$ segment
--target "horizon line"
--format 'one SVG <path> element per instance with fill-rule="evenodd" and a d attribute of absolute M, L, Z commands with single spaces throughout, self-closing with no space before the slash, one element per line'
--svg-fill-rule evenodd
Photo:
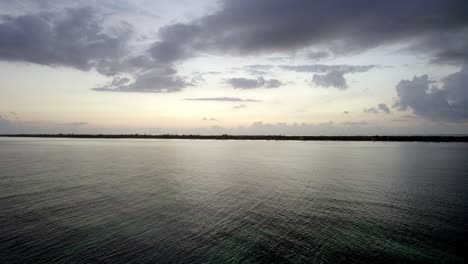
<path fill-rule="evenodd" d="M 36 133 L 34 134 L 0 134 L 0 137 L 20 137 L 29 138 L 33 137 L 40 138 L 78 138 L 117 139 L 177 139 L 214 140 L 255 140 L 296 141 L 373 141 L 396 142 L 461 142 L 468 143 L 468 135 L 464 134 L 438 135 L 329 135 L 307 136 L 275 135 L 231 135 L 227 134 L 211 135 L 189 134 L 109 134 L 79 134 L 69 133 L 47 134 Z"/>

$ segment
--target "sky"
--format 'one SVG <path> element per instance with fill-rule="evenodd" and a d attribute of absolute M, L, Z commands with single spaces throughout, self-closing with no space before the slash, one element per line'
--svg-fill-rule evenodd
<path fill-rule="evenodd" d="M 171 134 L 278 134 L 286 135 L 468 134 L 468 0 L 404 0 L 384 1 L 362 0 L 204 0 L 132 0 L 73 1 L 69 0 L 0 0 L 0 134 L 17 133 L 110 133 Z"/>

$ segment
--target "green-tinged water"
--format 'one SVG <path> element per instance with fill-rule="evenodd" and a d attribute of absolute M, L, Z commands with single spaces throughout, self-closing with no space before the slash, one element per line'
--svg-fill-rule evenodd
<path fill-rule="evenodd" d="M 406 143 L 263 141 L 161 140 L 108 140 L 0 138 L 0 263 L 294 263 L 464 263 L 463 254 L 467 246 L 468 194 L 468 143 Z"/>

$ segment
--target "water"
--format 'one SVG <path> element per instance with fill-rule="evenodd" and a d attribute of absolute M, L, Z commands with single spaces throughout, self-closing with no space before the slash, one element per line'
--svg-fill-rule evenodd
<path fill-rule="evenodd" d="M 0 259 L 2 263 L 130 263 L 463 263 L 463 251 L 467 247 L 468 193 L 468 144 L 419 143 L 243 141 L 177 140 L 91 140 L 69 139 L 0 139 Z"/>

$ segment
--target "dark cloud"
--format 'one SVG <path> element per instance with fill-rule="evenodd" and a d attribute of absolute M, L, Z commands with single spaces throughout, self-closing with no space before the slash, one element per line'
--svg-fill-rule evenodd
<path fill-rule="evenodd" d="M 131 92 L 175 92 L 194 84 L 177 75 L 176 71 L 168 72 L 162 69 L 176 69 L 179 63 L 202 54 L 237 55 L 279 54 L 310 50 L 316 50 L 308 55 L 317 58 L 327 56 L 321 49 L 325 46 L 329 56 L 333 56 L 365 51 L 380 46 L 407 43 L 406 50 L 425 55 L 431 62 L 458 64 L 468 62 L 468 17 L 466 13 L 468 2 L 464 0 L 420 0 L 406 1 L 400 0 L 381 2 L 366 0 L 345 1 L 337 0 L 290 0 L 221 0 L 218 10 L 187 23 L 174 23 L 158 29 L 157 40 L 142 52 L 129 46 L 134 35 L 130 25 L 123 23 L 113 23 L 114 27 L 106 27 L 106 15 L 92 7 L 63 9 L 62 5 L 52 11 L 2 16 L 0 20 L 0 60 L 27 62 L 51 66 L 64 66 L 84 70 L 96 69 L 100 73 L 115 78 L 108 83 L 93 90 L 100 91 Z M 334 86 L 343 90 L 348 85 L 342 74 L 368 71 L 376 65 L 360 68 L 317 66 L 310 68 L 282 68 L 288 70 L 322 73 L 314 81 L 325 87 Z M 232 85 L 240 89 L 249 89 L 261 87 L 275 88 L 284 85 L 277 79 L 268 80 L 237 78 Z"/>
<path fill-rule="evenodd" d="M 240 89 L 250 89 L 263 88 L 261 87 L 268 88 L 277 88 L 286 85 L 280 81 L 276 79 L 270 79 L 266 80 L 262 77 L 260 77 L 256 79 L 242 78 L 232 78 L 227 80 L 226 82 L 232 86 L 233 88 Z"/>
<path fill-rule="evenodd" d="M 175 59 L 172 49 L 181 45 L 163 47 L 155 51 L 156 42 L 149 50 L 138 55 L 131 55 L 132 51 L 129 45 L 133 32 L 128 24 L 122 23 L 117 27 L 107 28 L 103 27 L 105 16 L 97 10 L 90 7 L 81 8 L 67 9 L 62 12 L 42 12 L 14 17 L 10 16 L 3 16 L 0 21 L 0 60 L 19 61 L 51 66 L 65 66 L 83 70 L 96 69 L 99 73 L 114 77 L 110 82 L 92 90 L 99 91 L 128 92 L 175 92 L 193 84 L 177 75 L 171 64 Z M 162 31 L 161 35 L 167 40 L 171 40 L 172 34 Z"/>
<path fill-rule="evenodd" d="M 102 25 L 103 16 L 90 7 L 84 8 L 68 9 L 62 13 L 43 12 L 34 14 L 29 14 L 15 17 L 11 16 L 3 16 L 0 20 L 0 60 L 19 61 L 51 66 L 66 66 L 84 70 L 95 68 L 101 73 L 105 73 L 104 68 L 112 64 L 117 64 L 122 55 L 128 53 L 128 42 L 132 33 L 130 26 L 122 24 L 109 30 L 105 30 Z"/>
<path fill-rule="evenodd" d="M 331 71 L 331 72 L 324 74 L 314 74 L 311 82 L 318 86 L 327 88 L 329 87 L 333 87 L 342 90 L 349 88 L 346 80 L 344 77 L 344 72 L 342 71 Z"/>
<path fill-rule="evenodd" d="M 430 62 L 437 64 L 445 64 L 462 65 L 468 63 L 468 28 L 454 32 L 441 32 L 436 35 L 430 35 L 422 40 L 419 41 L 417 45 L 412 46 L 408 50 L 414 53 L 419 53 L 422 51 L 429 53 L 431 57 Z"/>
<path fill-rule="evenodd" d="M 178 60 L 193 56 L 202 51 L 236 54 L 240 55 L 279 52 L 290 52 L 309 47 L 326 46 L 333 54 L 338 55 L 364 51 L 379 46 L 412 41 L 415 47 L 420 47 L 416 52 L 425 52 L 435 60 L 451 57 L 455 54 L 466 54 L 466 45 L 440 45 L 440 43 L 428 43 L 444 34 L 446 43 L 460 43 L 460 37 L 465 36 L 468 31 L 468 17 L 466 13 L 468 3 L 464 0 L 420 0 L 406 1 L 400 0 L 381 2 L 366 0 L 347 1 L 333 0 L 320 1 L 298 0 L 285 1 L 281 0 L 225 0 L 220 3 L 219 11 L 201 18 L 191 23 L 170 25 L 161 30 L 162 41 L 156 44 L 156 50 L 166 50 L 170 60 Z"/>
<path fill-rule="evenodd" d="M 344 111 L 343 114 L 347 114 L 346 115 L 351 113 L 348 111 Z"/>
<path fill-rule="evenodd" d="M 195 25 L 177 24 L 173 24 L 173 25 L 159 29 L 159 36 L 161 40 L 157 42 L 150 48 L 150 52 L 154 59 L 160 62 L 167 63 L 171 63 L 191 57 L 195 55 L 194 50 L 196 48 L 199 36 L 199 27 Z"/>
<path fill-rule="evenodd" d="M 261 102 L 260 100 L 250 99 L 245 99 L 233 97 L 215 97 L 211 98 L 187 98 L 183 100 L 192 101 L 210 101 L 227 102 Z"/>
<path fill-rule="evenodd" d="M 427 118 L 434 121 L 446 121 L 451 122 L 464 121 L 468 121 L 468 69 L 465 67 L 458 72 L 452 74 L 441 80 L 441 86 L 439 86 L 426 75 L 418 77 L 416 76 L 411 80 L 401 80 L 396 87 L 398 97 L 394 105 L 399 110 L 403 111 L 409 109 L 413 110 L 414 114 Z"/>

